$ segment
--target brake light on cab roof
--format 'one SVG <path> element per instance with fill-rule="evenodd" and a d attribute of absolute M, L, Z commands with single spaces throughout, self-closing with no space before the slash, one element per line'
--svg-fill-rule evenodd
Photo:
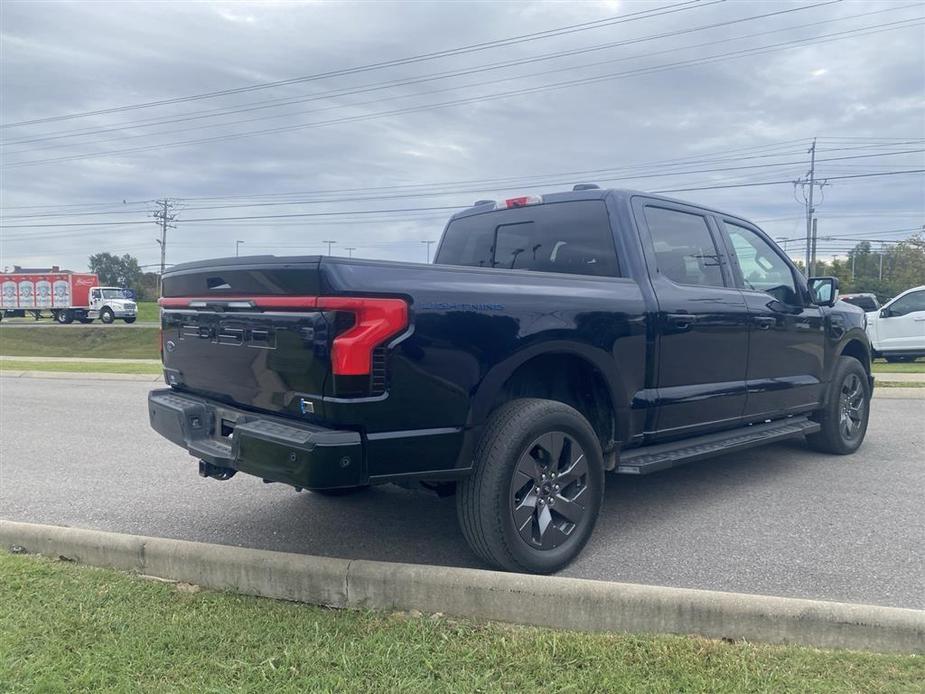
<path fill-rule="evenodd" d="M 523 196 L 506 199 L 503 203 L 503 207 L 508 209 L 524 207 L 529 205 L 542 204 L 542 197 L 529 195 L 527 196 Z"/>

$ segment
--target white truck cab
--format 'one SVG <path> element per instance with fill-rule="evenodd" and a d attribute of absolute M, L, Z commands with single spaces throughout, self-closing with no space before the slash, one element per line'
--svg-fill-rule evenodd
<path fill-rule="evenodd" d="M 886 303 L 878 310 L 867 313 L 867 332 L 875 356 L 884 358 L 889 362 L 911 361 L 919 357 L 925 357 L 925 285 L 908 289 Z"/>
<path fill-rule="evenodd" d="M 116 287 L 91 287 L 89 291 L 89 303 L 88 318 L 93 319 L 98 317 L 103 323 L 111 323 L 116 319 L 120 319 L 128 323 L 134 323 L 137 316 L 137 306 L 135 302 L 127 297 L 124 289 Z"/>

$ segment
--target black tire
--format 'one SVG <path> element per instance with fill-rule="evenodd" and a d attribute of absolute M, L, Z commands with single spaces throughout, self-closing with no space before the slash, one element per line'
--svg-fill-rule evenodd
<path fill-rule="evenodd" d="M 101 322 L 105 324 L 109 324 L 113 323 L 114 319 L 114 314 L 112 310 L 108 307 L 104 307 L 100 313 L 100 318 Z"/>
<path fill-rule="evenodd" d="M 369 490 L 369 486 L 361 486 L 357 487 L 334 488 L 326 489 L 309 490 L 314 494 L 329 497 L 340 497 L 349 496 Z"/>
<path fill-rule="evenodd" d="M 457 514 L 463 534 L 473 551 L 487 563 L 504 570 L 548 574 L 562 569 L 578 555 L 592 534 L 603 499 L 604 481 L 603 458 L 598 437 L 588 422 L 578 411 L 560 402 L 537 399 L 518 399 L 505 404 L 492 414 L 477 448 L 473 473 L 457 486 Z"/>
<path fill-rule="evenodd" d="M 73 312 L 69 310 L 61 310 L 56 312 L 54 316 L 58 323 L 63 324 L 69 324 L 73 322 L 74 318 Z"/>
<path fill-rule="evenodd" d="M 814 419 L 822 425 L 821 431 L 806 436 L 808 444 L 814 449 L 823 452 L 842 455 L 851 454 L 859 448 L 865 437 L 869 419 L 871 391 L 867 373 L 860 362 L 852 357 L 842 356 L 836 365 L 831 383 L 826 406 L 815 414 Z"/>
<path fill-rule="evenodd" d="M 126 324 L 131 324 L 135 322 L 136 321 L 136 317 L 127 317 L 123 319 Z"/>

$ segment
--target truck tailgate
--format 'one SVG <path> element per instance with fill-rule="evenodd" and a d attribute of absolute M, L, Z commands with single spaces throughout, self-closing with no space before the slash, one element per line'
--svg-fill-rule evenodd
<path fill-rule="evenodd" d="M 375 296 L 322 295 L 321 259 L 267 257 L 214 260 L 184 265 L 165 274 L 162 301 L 162 356 L 169 385 L 243 407 L 304 418 L 323 416 L 324 396 L 365 397 L 382 394 L 384 386 L 384 344 L 408 326 L 408 305 L 403 299 Z"/>
<path fill-rule="evenodd" d="M 170 384 L 232 403 L 268 411 L 301 415 L 303 398 L 313 401 L 321 399 L 329 367 L 327 348 L 327 325 L 324 314 L 318 310 L 264 311 L 253 310 L 176 308 L 165 307 L 162 314 L 163 342 L 163 361 Z"/>

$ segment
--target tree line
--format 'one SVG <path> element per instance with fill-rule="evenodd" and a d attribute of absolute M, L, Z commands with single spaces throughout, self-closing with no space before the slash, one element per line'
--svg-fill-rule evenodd
<path fill-rule="evenodd" d="M 834 276 L 839 279 L 840 293 L 866 292 L 875 294 L 881 303 L 914 286 L 925 285 L 925 239 L 919 234 L 902 242 L 875 249 L 871 243 L 866 241 L 859 243 L 851 250 L 846 258 L 834 258 L 829 261 L 816 260 L 814 276 Z"/>

